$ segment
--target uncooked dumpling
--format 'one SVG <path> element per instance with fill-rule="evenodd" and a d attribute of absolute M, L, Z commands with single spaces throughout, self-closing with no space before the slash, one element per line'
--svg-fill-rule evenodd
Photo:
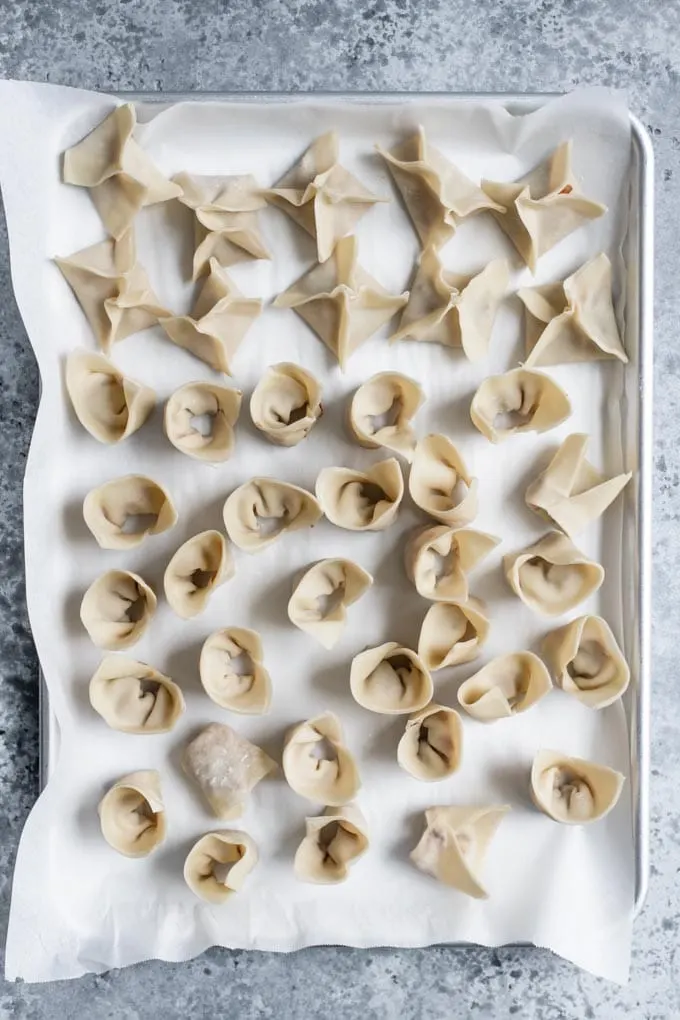
<path fill-rule="evenodd" d="M 80 609 L 80 618 L 94 644 L 107 650 L 120 651 L 131 647 L 143 636 L 156 610 L 157 600 L 154 591 L 140 576 L 129 571 L 117 569 L 108 571 L 95 580 L 85 592 Z"/>
<path fill-rule="evenodd" d="M 282 763 L 286 780 L 292 789 L 301 796 L 313 801 L 327 805 L 340 806 L 348 803 L 355 797 L 361 783 L 354 757 L 344 743 L 343 731 L 339 719 L 330 711 L 296 725 L 286 734 Z"/>
<path fill-rule="evenodd" d="M 237 627 L 230 627 L 216 631 L 207 638 L 202 648 L 199 663 L 199 672 L 202 685 L 209 697 L 218 705 L 231 711 L 243 714 L 263 714 L 268 711 L 271 699 L 271 678 L 263 663 L 264 653 L 260 635 L 253 630 Z"/>
<path fill-rule="evenodd" d="M 415 865 L 423 872 L 473 898 L 488 899 L 488 894 L 481 881 L 480 873 L 491 841 L 501 821 L 510 809 L 509 804 L 480 807 L 439 806 L 425 810 L 426 827 L 422 837 L 410 856 Z"/>
<path fill-rule="evenodd" d="M 501 655 L 491 661 L 475 674 L 462 683 L 458 691 L 458 701 L 468 714 L 485 723 L 513 716 L 528 710 L 551 690 L 552 684 L 547 668 L 538 656 L 527 651 Z"/>
<path fill-rule="evenodd" d="M 589 439 L 588 435 L 576 433 L 566 437 L 546 469 L 526 490 L 526 503 L 534 511 L 546 517 L 571 537 L 584 530 L 587 525 L 601 516 L 608 507 L 617 497 L 632 477 L 631 472 L 605 479 L 585 457 Z"/>
<path fill-rule="evenodd" d="M 471 529 L 456 530 L 443 524 L 414 530 L 405 547 L 404 561 L 407 574 L 422 597 L 437 602 L 452 602 L 465 601 L 469 595 L 467 574 L 485 559 L 501 540 L 495 536 Z"/>
<path fill-rule="evenodd" d="M 67 356 L 65 377 L 66 387 L 75 412 L 83 427 L 96 439 L 103 443 L 112 444 L 125 439 L 137 431 L 152 413 L 155 403 L 155 393 L 150 388 L 127 377 L 110 361 L 103 355 L 79 349 L 72 352 Z"/>
<path fill-rule="evenodd" d="M 388 642 L 374 648 L 369 648 L 353 657 L 350 672 L 350 689 L 355 700 L 364 708 L 382 714 L 407 714 L 422 709 L 432 700 L 433 684 L 429 671 L 415 652 L 394 642 Z"/>
<path fill-rule="evenodd" d="M 309 567 L 296 582 L 288 606 L 288 617 L 293 624 L 315 638 L 327 649 L 333 648 L 341 636 L 347 622 L 347 608 L 359 599 L 373 583 L 373 577 L 357 564 L 347 559 L 336 558 L 318 561 Z"/>
<path fill-rule="evenodd" d="M 208 382 L 198 381 L 186 384 L 175 391 L 167 401 L 164 413 L 164 429 L 169 440 L 179 451 L 191 457 L 208 462 L 223 462 L 231 457 L 234 447 L 234 427 L 239 415 L 242 395 L 239 390 Z M 202 419 L 208 427 L 204 429 L 193 422 Z"/>
<path fill-rule="evenodd" d="M 630 679 L 630 670 L 608 624 L 599 616 L 586 615 L 574 620 L 564 626 L 549 633 L 543 641 L 542 653 L 553 674 L 557 685 L 586 705 L 594 709 L 604 708 L 620 698 L 627 689 Z"/>
<path fill-rule="evenodd" d="M 330 467 L 322 469 L 318 476 L 316 484 L 316 495 L 324 514 L 336 526 L 353 531 L 381 531 L 395 521 L 403 496 L 404 484 L 401 469 L 396 458 L 390 458 L 379 462 L 365 471 L 360 471 L 342 467 Z"/>
<path fill-rule="evenodd" d="M 250 792 L 260 781 L 277 768 L 276 763 L 260 748 L 224 724 L 212 723 L 206 727 L 186 746 L 183 757 L 183 767 L 187 775 L 194 780 L 215 815 L 221 819 L 228 820 L 238 817 L 244 812 Z"/>
<path fill-rule="evenodd" d="M 471 476 L 461 455 L 451 440 L 441 434 L 432 434 L 417 442 L 409 478 L 409 492 L 416 505 L 425 512 L 450 527 L 461 527 L 471 522 L 478 513 L 477 479 Z"/>
<path fill-rule="evenodd" d="M 520 367 L 500 375 L 489 377 L 482 382 L 472 400 L 470 412 L 473 424 L 490 442 L 499 443 L 513 435 L 533 431 L 541 433 L 556 427 L 569 417 L 572 409 L 567 395 L 557 383 L 545 374 Z"/>
<path fill-rule="evenodd" d="M 396 372 L 383 372 L 373 376 L 356 390 L 351 401 L 348 418 L 351 431 L 360 444 L 368 448 L 382 447 L 400 454 L 409 462 L 412 458 L 416 441 L 411 421 L 424 401 L 425 395 L 421 387 L 415 380 Z"/>
<path fill-rule="evenodd" d="M 603 215 L 608 207 L 583 195 L 571 167 L 571 142 L 567 141 L 555 149 L 545 165 L 540 165 L 514 183 L 500 183 L 482 179 L 481 186 L 486 195 L 502 209 L 493 213 L 497 222 L 513 243 L 522 258 L 533 272 L 538 259 L 565 237 L 584 224 Z"/>
<path fill-rule="evenodd" d="M 321 402 L 321 388 L 314 375 L 293 363 L 279 363 L 268 367 L 253 392 L 250 403 L 250 412 L 254 424 L 272 443 L 287 447 L 295 446 L 306 437 L 323 413 Z"/>
<path fill-rule="evenodd" d="M 488 612 L 484 603 L 470 596 L 466 601 L 448 602 L 436 602 L 429 609 L 422 623 L 417 652 L 427 668 L 432 671 L 468 662 L 477 658 L 488 637 L 489 627 Z"/>
<path fill-rule="evenodd" d="M 127 733 L 142 734 L 164 733 L 171 731 L 186 708 L 181 689 L 171 679 L 144 663 L 119 655 L 105 656 L 90 682 L 89 697 L 91 705 L 111 728 Z"/>
<path fill-rule="evenodd" d="M 537 807 L 557 822 L 580 825 L 599 820 L 611 811 L 618 801 L 626 778 L 622 774 L 606 766 L 551 750 L 539 750 L 534 759 L 531 772 L 531 795 Z"/>
<path fill-rule="evenodd" d="M 275 307 L 292 308 L 310 327 L 337 358 L 343 368 L 350 355 L 406 304 L 408 294 L 391 295 L 357 263 L 357 239 L 351 236 L 341 239 L 329 260 L 313 267 L 275 300 Z"/>
<path fill-rule="evenodd" d="M 209 530 L 192 537 L 179 548 L 171 558 L 164 575 L 164 588 L 167 601 L 176 614 L 185 619 L 193 618 L 204 610 L 210 597 L 217 587 L 234 575 L 234 566 L 226 540 L 219 531 Z"/>
<path fill-rule="evenodd" d="M 601 565 L 585 556 L 565 535 L 553 530 L 535 543 L 518 553 L 506 555 L 502 561 L 508 583 L 525 604 L 537 612 L 549 616 L 557 616 L 572 609 L 598 589 L 604 580 L 605 572 Z"/>
<path fill-rule="evenodd" d="M 314 526 L 322 515 L 322 509 L 313 495 L 306 490 L 292 484 L 269 478 L 253 478 L 233 491 L 225 502 L 223 515 L 227 533 L 236 546 L 247 552 L 257 552 L 274 542 L 285 532 Z"/>
<path fill-rule="evenodd" d="M 295 855 L 294 866 L 296 876 L 303 881 L 321 884 L 335 884 L 347 879 L 350 867 L 368 850 L 369 843 L 366 822 L 360 810 L 353 803 L 340 807 L 327 807 L 322 815 L 305 818 L 306 834 Z"/>
<path fill-rule="evenodd" d="M 254 840 L 242 830 L 222 830 L 208 833 L 199 839 L 189 852 L 185 861 L 183 872 L 185 881 L 195 895 L 211 904 L 218 905 L 224 903 L 233 894 L 241 890 L 247 877 L 258 862 L 258 851 Z"/>
<path fill-rule="evenodd" d="M 109 845 L 123 855 L 135 858 L 144 857 L 155 851 L 164 840 L 166 833 L 165 809 L 162 797 L 159 772 L 155 770 L 142 770 L 125 776 L 111 786 L 98 805 L 98 810 L 102 834 Z"/>
<path fill-rule="evenodd" d="M 177 520 L 177 513 L 169 495 L 163 487 L 149 478 L 139 475 L 128 475 L 113 480 L 90 491 L 84 500 L 83 509 L 84 521 L 102 549 L 129 549 L 140 545 L 148 535 L 160 534 L 172 528 Z"/>
<path fill-rule="evenodd" d="M 397 756 L 398 764 L 414 778 L 425 781 L 437 781 L 452 775 L 459 767 L 462 753 L 463 729 L 460 716 L 454 709 L 432 703 L 408 719 L 404 733 L 399 742 Z"/>

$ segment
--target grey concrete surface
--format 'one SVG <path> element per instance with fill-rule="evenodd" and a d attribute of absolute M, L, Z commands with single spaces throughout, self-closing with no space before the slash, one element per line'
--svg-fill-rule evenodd
<path fill-rule="evenodd" d="M 329 948 L 283 956 L 214 950 L 183 966 L 151 962 L 103 976 L 45 986 L 0 983 L 0 1018 L 115 1020 L 213 1018 L 420 1020 L 459 1017 L 665 1020 L 680 1017 L 680 717 L 678 710 L 677 636 L 680 632 L 680 546 L 677 540 L 680 511 L 680 241 L 680 4 L 671 0 L 332 0 L 0 0 L 0 74 L 99 89 L 415 89 L 560 91 L 584 83 L 602 83 L 622 89 L 654 137 L 657 165 L 656 419 L 653 773 L 652 800 L 653 867 L 648 902 L 636 925 L 631 984 L 622 989 L 578 972 L 546 952 L 526 950 L 351 951 Z M 6 928 L 12 865 L 21 828 L 37 791 L 37 664 L 25 612 L 22 558 L 22 478 L 38 394 L 37 372 L 11 292 L 5 225 L 0 240 L 0 893 L 0 933 Z"/>

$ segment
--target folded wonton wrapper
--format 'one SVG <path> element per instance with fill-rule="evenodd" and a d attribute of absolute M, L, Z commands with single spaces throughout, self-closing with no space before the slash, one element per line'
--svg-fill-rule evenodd
<path fill-rule="evenodd" d="M 273 443 L 287 447 L 295 446 L 306 437 L 323 412 L 321 401 L 321 386 L 313 375 L 297 365 L 285 362 L 269 366 L 253 391 L 250 403 L 250 412 L 254 425 Z"/>
<path fill-rule="evenodd" d="M 151 587 L 138 575 L 125 570 L 116 569 L 108 571 L 95 580 L 84 594 L 80 609 L 80 618 L 93 643 L 103 649 L 121 651 L 134 645 L 144 634 L 156 610 L 157 598 Z"/>
<path fill-rule="evenodd" d="M 274 306 L 293 309 L 310 327 L 337 358 L 343 368 L 350 355 L 406 304 L 408 294 L 391 295 L 357 263 L 357 239 L 351 235 L 340 240 L 329 260 L 315 266 L 275 299 Z"/>
<path fill-rule="evenodd" d="M 571 167 L 571 142 L 567 141 L 556 148 L 545 164 L 537 167 L 524 177 L 513 183 L 501 183 L 483 180 L 480 185 L 486 194 L 505 211 L 494 212 L 494 218 L 508 236 L 527 265 L 534 273 L 538 258 L 554 247 L 561 240 L 588 221 L 603 215 L 607 207 L 584 196 L 578 189 L 578 183 Z"/>
<path fill-rule="evenodd" d="M 267 712 L 271 701 L 271 678 L 263 663 L 264 652 L 260 635 L 253 630 L 237 627 L 229 627 L 215 632 L 208 637 L 202 647 L 199 663 L 199 672 L 202 685 L 209 697 L 220 706 L 236 713 L 260 715 Z"/>
<path fill-rule="evenodd" d="M 525 651 L 499 655 L 475 674 L 463 682 L 458 691 L 458 701 L 468 714 L 482 722 L 488 723 L 503 718 L 507 718 L 526 711 L 551 690 L 552 684 L 548 670 L 540 658 L 531 652 Z"/>
<path fill-rule="evenodd" d="M 252 838 L 241 830 L 222 830 L 208 833 L 199 839 L 191 849 L 184 863 L 183 873 L 185 881 L 195 895 L 211 904 L 218 905 L 223 903 L 234 893 L 240 891 L 247 877 L 258 862 L 258 849 Z"/>
<path fill-rule="evenodd" d="M 285 778 L 292 789 L 301 796 L 313 801 L 332 806 L 342 806 L 353 800 L 361 785 L 359 774 L 354 757 L 344 743 L 343 731 L 339 719 L 332 712 L 326 712 L 321 715 L 296 725 L 286 734 L 282 762 Z"/>
<path fill-rule="evenodd" d="M 234 566 L 227 543 L 223 535 L 215 530 L 208 530 L 191 537 L 174 553 L 165 571 L 163 584 L 167 601 L 176 614 L 184 619 L 189 619 L 201 613 L 206 607 L 210 597 L 217 587 L 233 576 Z"/>
<path fill-rule="evenodd" d="M 384 448 L 399 453 L 409 462 L 412 458 L 416 440 L 411 421 L 424 401 L 425 395 L 421 387 L 415 380 L 396 372 L 385 372 L 374 375 L 355 391 L 349 407 L 348 419 L 351 432 L 360 444 L 368 448 Z"/>
<path fill-rule="evenodd" d="M 185 773 L 196 783 L 213 812 L 220 819 L 229 820 L 240 816 L 244 812 L 250 792 L 260 781 L 277 768 L 276 763 L 260 748 L 225 724 L 212 723 L 203 729 L 185 748 L 182 762 Z"/>
<path fill-rule="evenodd" d="M 526 503 L 534 511 L 546 517 L 571 537 L 584 530 L 587 525 L 601 516 L 608 507 L 617 497 L 632 477 L 632 472 L 605 479 L 586 458 L 589 436 L 577 433 L 566 437 L 546 469 L 526 490 Z"/>
<path fill-rule="evenodd" d="M 580 552 L 567 536 L 553 530 L 532 545 L 518 553 L 506 555 L 503 560 L 505 575 L 513 591 L 533 610 L 548 616 L 557 616 L 572 609 L 598 589 L 604 580 L 605 572 L 603 567 Z"/>
<path fill-rule="evenodd" d="M 401 469 L 396 458 L 389 458 L 374 465 L 364 472 L 342 467 L 329 467 L 322 469 L 318 476 L 315 489 L 317 498 L 324 514 L 336 526 L 353 531 L 376 531 L 384 529 L 395 521 L 403 497 L 404 485 Z"/>
<path fill-rule="evenodd" d="M 481 807 L 438 806 L 425 810 L 426 828 L 418 844 L 410 855 L 413 862 L 423 872 L 473 898 L 488 899 L 488 894 L 481 882 L 479 873 L 494 834 L 503 818 L 511 808 L 508 804 Z"/>
<path fill-rule="evenodd" d="M 619 699 L 627 689 L 630 679 L 630 670 L 608 624 L 599 616 L 586 615 L 574 620 L 564 626 L 549 633 L 544 640 L 541 652 L 553 674 L 557 685 L 589 707 L 595 709 L 602 709 Z"/>
<path fill-rule="evenodd" d="M 242 396 L 241 391 L 210 382 L 198 381 L 186 384 L 175 391 L 167 401 L 164 413 L 164 430 L 170 442 L 181 452 L 191 457 L 208 462 L 223 462 L 231 457 L 234 447 L 234 427 L 239 415 Z M 193 419 L 209 419 L 209 431 L 203 431 L 193 425 Z"/>
<path fill-rule="evenodd" d="M 181 196 L 183 189 L 163 176 L 133 136 L 136 120 L 135 104 L 127 103 L 116 108 L 91 132 L 81 141 L 66 151 L 63 157 L 63 181 L 67 183 L 88 188 L 94 204 L 107 230 L 114 238 L 118 238 L 126 231 L 141 208 Z"/>
<path fill-rule="evenodd" d="M 601 819 L 616 805 L 626 779 L 622 774 L 606 766 L 551 750 L 539 750 L 534 759 L 531 772 L 531 795 L 537 807 L 554 820 L 566 824 L 584 824 Z"/>
<path fill-rule="evenodd" d="M 125 376 L 114 364 L 101 354 L 79 349 L 69 353 L 66 363 L 65 383 L 74 410 L 81 424 L 93 437 L 103 443 L 111 444 L 119 442 L 133 434 L 145 423 L 155 407 L 155 394 L 152 389 Z"/>
<path fill-rule="evenodd" d="M 415 652 L 394 642 L 388 642 L 374 648 L 369 648 L 353 657 L 350 672 L 350 690 L 357 703 L 368 710 L 382 714 L 406 714 L 421 710 L 431 701 L 433 694 L 433 683 L 429 671 Z"/>
<path fill-rule="evenodd" d="M 568 418 L 571 413 L 571 405 L 566 393 L 557 383 L 545 374 L 520 367 L 500 375 L 487 377 L 479 386 L 472 400 L 470 413 L 473 424 L 490 442 L 499 443 L 513 435 L 531 431 L 542 433 L 554 428 Z"/>
<path fill-rule="evenodd" d="M 477 479 L 470 475 L 461 455 L 451 440 L 442 434 L 431 434 L 417 442 L 409 477 L 409 492 L 415 504 L 423 511 L 450 527 L 461 527 L 469 523 L 476 517 L 478 510 Z"/>
<path fill-rule="evenodd" d="M 365 853 L 369 846 L 366 820 L 357 806 L 351 804 L 339 807 L 327 807 L 322 815 L 306 818 L 306 834 L 295 854 L 294 867 L 296 876 L 303 881 L 321 884 L 335 884 L 346 880 L 351 865 Z"/>
<path fill-rule="evenodd" d="M 372 576 L 356 563 L 343 558 L 329 558 L 313 563 L 296 581 L 288 606 L 288 617 L 295 626 L 311 635 L 327 649 L 334 648 L 347 624 L 347 608 L 363 596 L 373 582 Z"/>
<path fill-rule="evenodd" d="M 98 805 L 98 810 L 102 834 L 109 845 L 118 852 L 128 857 L 137 858 L 148 856 L 164 841 L 166 834 L 166 820 L 160 782 L 160 773 L 155 770 L 143 770 L 126 775 L 110 787 Z"/>
<path fill-rule="evenodd" d="M 314 526 L 322 515 L 322 509 L 313 495 L 306 490 L 292 484 L 269 478 L 256 477 L 236 488 L 226 500 L 223 512 L 225 526 L 230 539 L 241 549 L 248 552 L 257 552 L 274 542 L 285 532 Z"/>
<path fill-rule="evenodd" d="M 477 658 L 488 637 L 489 627 L 488 613 L 485 603 L 470 596 L 466 601 L 436 602 L 430 607 L 422 623 L 418 645 L 418 655 L 429 670 L 433 671 L 471 661 Z"/>
<path fill-rule="evenodd" d="M 461 719 L 456 711 L 448 707 L 433 703 L 408 718 L 404 733 L 399 742 L 397 753 L 398 764 L 414 778 L 425 781 L 438 781 L 451 775 L 459 768 L 462 754 L 463 730 Z"/>
<path fill-rule="evenodd" d="M 492 535 L 471 529 L 456 530 L 443 524 L 414 530 L 406 545 L 404 559 L 406 573 L 422 597 L 437 602 L 454 602 L 465 601 L 469 595 L 467 573 L 474 569 L 500 543 L 500 539 Z"/>
<path fill-rule="evenodd" d="M 172 528 L 177 520 L 177 513 L 169 494 L 161 485 L 142 475 L 128 475 L 117 478 L 90 491 L 85 498 L 83 505 L 84 520 L 100 547 L 106 549 L 129 549 L 140 545 L 148 535 L 160 534 Z"/>
<path fill-rule="evenodd" d="M 163 733 L 171 731 L 186 708 L 181 689 L 171 679 L 144 663 L 119 655 L 109 655 L 104 658 L 90 681 L 89 696 L 91 705 L 112 729 L 132 734 L 152 734 Z"/>

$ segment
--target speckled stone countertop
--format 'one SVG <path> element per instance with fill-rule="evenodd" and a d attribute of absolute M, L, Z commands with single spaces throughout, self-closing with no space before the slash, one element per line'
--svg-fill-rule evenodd
<path fill-rule="evenodd" d="M 276 1017 L 280 1020 L 487 1017 L 660 1020 L 680 1017 L 680 720 L 678 711 L 677 636 L 680 631 L 680 416 L 679 278 L 678 209 L 680 202 L 680 49 L 678 0 L 476 0 L 142 0 L 2 0 L 0 23 L 0 75 L 107 90 L 395 89 L 561 91 L 583 83 L 603 83 L 623 90 L 654 138 L 657 171 L 656 418 L 654 545 L 655 567 L 653 693 L 652 876 L 646 908 L 636 924 L 631 984 L 623 989 L 583 974 L 544 951 L 508 949 L 394 951 L 310 950 L 287 956 L 214 950 L 183 966 L 152 962 L 102 976 L 44 986 L 0 983 L 0 1018 L 113 1020 Z M 38 396 L 38 375 L 12 295 L 4 220 L 0 240 L 0 863 L 0 933 L 6 930 L 12 866 L 22 825 L 37 793 L 37 664 L 25 611 L 22 554 L 22 478 Z"/>

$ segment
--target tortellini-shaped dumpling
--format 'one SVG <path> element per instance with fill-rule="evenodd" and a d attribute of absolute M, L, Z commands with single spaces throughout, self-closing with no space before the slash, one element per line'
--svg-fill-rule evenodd
<path fill-rule="evenodd" d="M 226 500 L 223 512 L 225 526 L 230 539 L 241 549 L 247 552 L 257 552 L 276 541 L 285 532 L 314 526 L 322 515 L 322 509 L 313 495 L 306 490 L 292 484 L 265 477 L 256 477 L 236 488 Z"/>
<path fill-rule="evenodd" d="M 144 663 L 119 655 L 105 656 L 91 679 L 89 687 L 89 699 L 92 706 L 111 728 L 123 732 L 137 734 L 163 733 L 171 731 L 186 708 L 181 689 L 171 679 Z"/>
<path fill-rule="evenodd" d="M 396 458 L 388 458 L 363 471 L 340 467 L 328 467 L 321 470 L 316 481 L 316 496 L 326 517 L 336 526 L 353 531 L 377 531 L 388 527 L 396 518 L 404 494 L 404 482 L 400 466 Z"/>
<path fill-rule="evenodd" d="M 208 833 L 199 839 L 192 848 L 186 858 L 183 871 L 185 881 L 194 894 L 209 903 L 217 905 L 224 903 L 234 893 L 240 891 L 247 877 L 258 862 L 258 851 L 254 840 L 242 830 L 221 830 Z"/>
<path fill-rule="evenodd" d="M 568 418 L 571 413 L 571 404 L 564 390 L 546 374 L 523 368 L 518 368 L 496 376 L 490 376 L 481 383 L 472 400 L 470 413 L 473 424 L 490 442 L 499 443 L 513 435 L 533 431 L 541 433 L 552 429 Z"/>
<path fill-rule="evenodd" d="M 203 612 L 213 591 L 233 575 L 234 567 L 226 540 L 221 533 L 215 530 L 208 530 L 194 536 L 184 543 L 171 558 L 164 575 L 164 588 L 167 601 L 176 614 L 185 619 L 189 619 Z"/>
<path fill-rule="evenodd" d="M 184 771 L 195 782 L 215 815 L 225 821 L 238 817 L 244 812 L 249 795 L 255 786 L 277 767 L 275 762 L 260 748 L 225 724 L 212 723 L 203 729 L 185 748 L 182 761 Z"/>
<path fill-rule="evenodd" d="M 418 654 L 427 668 L 432 671 L 468 662 L 477 658 L 488 636 L 489 622 L 485 603 L 470 596 L 466 601 L 448 602 L 435 602 L 428 611 L 421 626 L 418 648 Z"/>
<path fill-rule="evenodd" d="M 153 590 L 139 575 L 123 570 L 110 570 L 95 580 L 86 591 L 80 606 L 80 618 L 93 643 L 101 648 L 116 651 L 121 651 L 135 644 L 145 632 L 156 610 L 157 599 Z"/>
<path fill-rule="evenodd" d="M 243 714 L 262 714 L 268 711 L 271 699 L 271 678 L 263 663 L 264 653 L 261 639 L 258 633 L 246 628 L 232 627 L 216 631 L 207 638 L 202 648 L 199 663 L 199 670 L 201 682 L 208 696 L 221 707 Z"/>
<path fill-rule="evenodd" d="M 471 476 L 460 453 L 449 438 L 441 434 L 432 434 L 419 441 L 416 446 L 409 478 L 409 490 L 411 497 L 419 508 L 441 522 L 453 527 L 460 527 L 471 522 L 476 516 L 478 509 L 477 480 Z"/>
<path fill-rule="evenodd" d="M 232 456 L 235 441 L 234 429 L 240 410 L 242 394 L 239 390 L 209 382 L 198 381 L 186 384 L 175 391 L 167 401 L 164 413 L 164 428 L 167 437 L 174 447 L 189 457 L 208 462 L 224 462 Z"/>
<path fill-rule="evenodd" d="M 410 537 L 405 548 L 404 562 L 406 571 L 421 597 L 438 602 L 452 602 L 465 601 L 469 596 L 467 573 L 474 569 L 501 541 L 497 537 L 471 529 L 456 530 L 443 524 L 416 530 Z"/>
<path fill-rule="evenodd" d="M 382 447 L 400 454 L 410 461 L 415 447 L 415 436 L 411 423 L 412 419 L 425 399 L 424 391 L 415 380 L 396 372 L 385 372 L 374 375 L 355 391 L 350 404 L 348 418 L 351 431 L 360 444 L 369 448 Z"/>
<path fill-rule="evenodd" d="M 306 834 L 295 854 L 294 865 L 296 876 L 304 881 L 320 884 L 335 884 L 347 879 L 350 866 L 368 850 L 369 842 L 366 822 L 360 810 L 353 803 L 340 807 L 327 807 L 322 815 L 306 818 Z"/>
<path fill-rule="evenodd" d="M 422 837 L 410 856 L 416 867 L 440 881 L 473 898 L 486 899 L 488 894 L 481 881 L 480 872 L 491 841 L 501 821 L 510 809 L 509 804 L 479 807 L 439 806 L 427 809 L 425 813 L 426 827 Z"/>
<path fill-rule="evenodd" d="M 425 781 L 436 781 L 447 777 L 457 770 L 461 761 L 463 737 L 463 728 L 459 713 L 448 707 L 433 703 L 411 716 L 407 721 L 405 731 L 399 742 L 397 756 L 398 764 L 414 778 Z"/>
<path fill-rule="evenodd" d="M 611 811 L 619 799 L 626 778 L 622 774 L 606 766 L 551 750 L 539 750 L 534 759 L 531 772 L 531 793 L 536 806 L 555 821 L 567 824 L 584 824 L 599 820 Z"/>
<path fill-rule="evenodd" d="M 273 443 L 287 447 L 295 446 L 305 438 L 323 413 L 321 402 L 321 386 L 313 375 L 301 367 L 292 363 L 283 362 L 269 366 L 253 391 L 250 403 L 250 412 L 254 425 Z"/>
<path fill-rule="evenodd" d="M 605 572 L 603 567 L 580 552 L 568 537 L 554 530 L 521 552 L 506 555 L 503 561 L 506 577 L 511 587 L 524 603 L 537 612 L 549 616 L 557 616 L 572 609 L 598 589 L 604 580 Z"/>
<path fill-rule="evenodd" d="M 301 796 L 318 803 L 334 806 L 342 806 L 353 800 L 361 785 L 360 779 L 355 759 L 345 744 L 340 720 L 330 711 L 292 727 L 286 735 L 282 763 L 285 777 L 290 787 Z"/>
<path fill-rule="evenodd" d="M 623 695 L 630 681 L 630 670 L 608 624 L 600 616 L 583 616 L 549 633 L 543 641 L 542 653 L 559 687 L 592 709 L 601 709 L 611 704 Z"/>
<path fill-rule="evenodd" d="M 101 354 L 84 350 L 75 350 L 68 355 L 66 363 L 65 383 L 75 412 L 82 425 L 93 437 L 103 443 L 114 444 L 129 437 L 143 425 L 152 412 L 155 404 L 155 394 L 152 389 L 125 376 L 111 361 Z"/>
<path fill-rule="evenodd" d="M 160 534 L 172 528 L 177 520 L 177 513 L 170 496 L 164 488 L 150 478 L 140 475 L 127 475 L 113 480 L 90 491 L 84 500 L 83 509 L 84 520 L 100 547 L 106 549 L 129 549 L 140 545 L 148 535 Z"/>
<path fill-rule="evenodd" d="M 551 690 L 552 684 L 548 670 L 539 657 L 527 651 L 499 655 L 476 673 L 463 682 L 458 691 L 458 701 L 468 714 L 482 722 L 486 723 L 513 716 L 528 710 Z"/>
<path fill-rule="evenodd" d="M 130 857 L 144 857 L 153 852 L 166 838 L 166 818 L 160 783 L 160 774 L 155 770 L 143 770 L 122 777 L 107 792 L 99 803 L 98 810 L 102 834 L 109 845 L 123 855 Z"/>
<path fill-rule="evenodd" d="M 350 686 L 353 697 L 364 708 L 382 714 L 407 714 L 424 708 L 432 699 L 433 683 L 429 671 L 415 652 L 394 642 L 388 642 L 374 648 L 369 648 L 355 656 L 352 661 L 350 673 Z"/>
<path fill-rule="evenodd" d="M 327 649 L 334 648 L 347 623 L 347 608 L 359 599 L 373 583 L 372 576 L 351 560 L 336 558 L 318 561 L 308 568 L 297 581 L 288 604 L 288 617 L 293 624 L 315 638 Z"/>

